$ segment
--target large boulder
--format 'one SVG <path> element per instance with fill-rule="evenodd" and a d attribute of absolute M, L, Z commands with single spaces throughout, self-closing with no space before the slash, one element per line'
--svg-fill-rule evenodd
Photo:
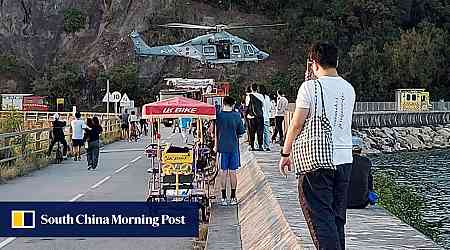
<path fill-rule="evenodd" d="M 427 144 L 432 142 L 433 140 L 433 139 L 430 135 L 426 134 L 420 134 L 416 137 L 424 143 Z"/>
<path fill-rule="evenodd" d="M 419 150 L 424 148 L 424 146 L 423 142 L 419 140 L 416 136 L 412 135 L 407 135 L 405 138 L 410 146 L 411 150 Z"/>
<path fill-rule="evenodd" d="M 438 130 L 437 133 L 439 136 L 448 137 L 446 138 L 450 137 L 450 129 L 448 128 L 442 128 Z"/>
<path fill-rule="evenodd" d="M 382 130 L 383 132 L 386 136 L 387 137 L 391 139 L 394 139 L 396 137 L 395 134 L 396 132 L 393 130 L 389 128 L 385 127 L 383 127 Z"/>
<path fill-rule="evenodd" d="M 422 133 L 428 135 L 434 134 L 434 132 L 433 128 L 427 126 L 423 126 L 425 127 L 422 127 Z"/>

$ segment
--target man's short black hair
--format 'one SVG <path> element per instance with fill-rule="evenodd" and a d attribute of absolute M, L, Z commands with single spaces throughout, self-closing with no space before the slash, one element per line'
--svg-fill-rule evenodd
<path fill-rule="evenodd" d="M 324 68 L 324 69 L 331 68 L 336 68 L 337 66 L 337 62 L 338 52 L 337 47 L 333 44 L 334 43 L 321 41 L 322 42 L 317 42 L 313 44 L 310 48 L 309 53 L 309 58 L 307 58 L 311 61 L 314 61 Z"/>
<path fill-rule="evenodd" d="M 75 114 L 75 117 L 79 119 L 80 117 L 81 119 L 81 113 L 77 111 Z"/>
<path fill-rule="evenodd" d="M 279 95 L 282 95 L 280 96 L 284 95 L 284 90 L 282 89 L 278 89 L 277 91 Z"/>
<path fill-rule="evenodd" d="M 236 103 L 235 102 L 234 98 L 233 98 L 229 96 L 225 96 L 223 100 L 223 104 L 227 106 L 232 106 Z"/>
<path fill-rule="evenodd" d="M 131 115 L 135 115 L 135 111 L 131 111 Z"/>
<path fill-rule="evenodd" d="M 255 83 L 251 85 L 251 90 L 253 91 L 257 91 L 258 89 L 258 85 Z"/>

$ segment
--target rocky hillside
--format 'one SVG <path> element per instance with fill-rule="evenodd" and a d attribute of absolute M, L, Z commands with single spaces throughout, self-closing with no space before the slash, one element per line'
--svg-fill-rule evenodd
<path fill-rule="evenodd" d="M 252 82 L 262 83 L 273 89 L 282 88 L 293 98 L 305 75 L 306 49 L 314 40 L 331 40 L 339 46 L 339 72 L 354 85 L 358 101 L 393 101 L 395 88 L 424 88 L 430 91 L 432 100 L 449 99 L 450 65 L 450 2 L 446 0 L 335 0 L 331 1 L 319 0 L 244 0 L 40 0 L 0 0 L 0 83 L 2 92 L 31 92 L 44 95 L 65 96 L 69 104 L 79 104 L 92 108 L 104 94 L 105 79 L 111 79 L 112 89 L 125 92 L 140 105 L 153 99 L 164 77 L 209 77 L 232 82 L 234 95 Z M 253 29 L 232 31 L 237 35 L 251 41 L 259 48 L 271 54 L 271 58 L 260 64 L 246 64 L 208 69 L 201 68 L 197 63 L 184 58 L 159 57 L 143 60 L 135 58 L 128 34 L 134 30 L 140 31 L 149 45 L 162 45 L 184 41 L 203 33 L 193 30 L 176 30 L 160 29 L 155 26 L 168 22 L 180 22 L 200 24 L 247 24 L 288 23 L 287 27 L 275 29 Z"/>
<path fill-rule="evenodd" d="M 45 95 L 50 88 L 54 92 L 69 91 L 74 95 L 86 93 L 93 89 L 102 92 L 96 85 L 102 86 L 104 81 L 99 78 L 106 65 L 106 73 L 121 65 L 133 65 L 139 76 L 137 80 L 139 90 L 150 90 L 166 76 L 188 77 L 213 77 L 220 80 L 232 80 L 238 77 L 255 81 L 267 79 L 275 71 L 283 66 L 283 56 L 277 49 L 276 40 L 280 39 L 277 30 L 246 30 L 235 33 L 255 43 L 258 47 L 277 55 L 263 63 L 207 69 L 202 68 L 196 63 L 183 58 L 155 58 L 144 60 L 135 58 L 130 40 L 128 36 L 131 31 L 136 30 L 140 31 L 149 45 L 180 42 L 202 33 L 196 31 L 170 30 L 158 29 L 154 25 L 170 22 L 205 23 L 213 24 L 220 23 L 259 24 L 272 22 L 266 17 L 242 13 L 237 10 L 222 10 L 200 2 L 168 0 L 57 0 L 37 1 L 33 0 L 0 0 L 0 49 L 3 60 L 10 64 L 10 70 L 0 70 L 0 84 L 7 87 L 1 89 L 2 92 L 40 92 Z M 60 65 L 70 65 L 74 74 L 79 71 L 81 80 L 55 88 L 46 82 L 51 77 L 65 81 L 68 76 L 57 76 L 62 70 Z M 126 85 L 118 79 L 112 88 L 133 92 L 125 78 Z M 75 11 L 80 12 L 81 20 L 67 21 Z M 68 30 L 72 24 L 83 25 L 77 30 Z M 97 93 L 100 97 L 103 93 Z"/>

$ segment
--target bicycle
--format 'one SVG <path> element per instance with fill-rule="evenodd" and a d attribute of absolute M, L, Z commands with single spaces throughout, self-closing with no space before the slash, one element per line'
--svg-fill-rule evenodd
<path fill-rule="evenodd" d="M 138 133 L 137 133 L 138 131 L 136 126 L 138 126 L 133 122 L 132 121 L 130 128 L 130 141 L 135 140 L 133 141 L 137 141 L 138 139 Z"/>
<path fill-rule="evenodd" d="M 63 144 L 59 141 L 57 141 L 56 144 L 56 149 L 55 160 L 57 164 L 60 164 L 63 160 L 63 149 L 64 147 L 60 144 Z"/>

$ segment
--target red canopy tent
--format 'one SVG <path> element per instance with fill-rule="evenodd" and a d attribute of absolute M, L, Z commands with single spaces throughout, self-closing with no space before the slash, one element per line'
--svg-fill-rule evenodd
<path fill-rule="evenodd" d="M 156 102 L 144 105 L 142 111 L 142 117 L 146 119 L 155 118 L 166 118 L 189 117 L 201 117 L 205 118 L 214 119 L 216 114 L 215 106 L 209 104 L 188 98 L 179 96 Z"/>

